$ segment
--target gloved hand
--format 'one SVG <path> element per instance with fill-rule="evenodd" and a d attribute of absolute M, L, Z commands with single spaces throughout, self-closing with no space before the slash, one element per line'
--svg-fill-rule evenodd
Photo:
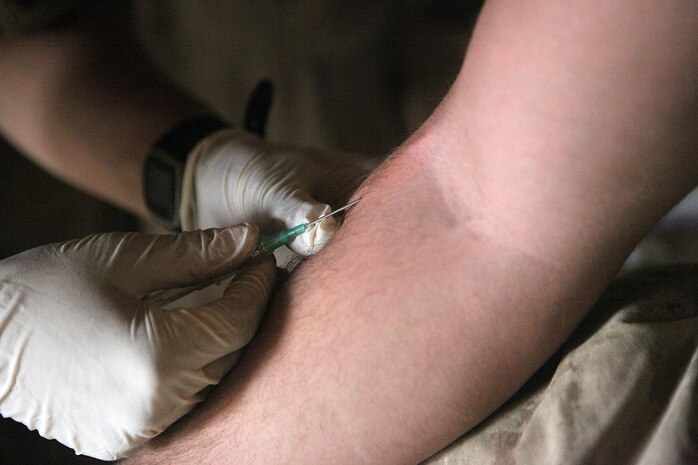
<path fill-rule="evenodd" d="M 242 225 L 229 228 L 160 236 L 131 233 L 111 233 L 40 247 L 0 261 L 0 413 L 37 430 L 44 438 L 54 438 L 79 453 L 102 459 L 117 459 L 161 432 L 202 400 L 204 388 L 216 383 L 236 362 L 239 350 L 252 338 L 267 302 L 275 274 L 273 259 L 239 273 L 221 299 L 194 309 L 166 309 L 143 297 L 155 290 L 191 285 L 236 269 L 255 249 L 258 233 L 256 226 Z"/>
<path fill-rule="evenodd" d="M 216 132 L 198 144 L 189 156 L 186 169 L 180 214 L 184 230 L 208 227 L 220 227 L 245 221 L 259 224 L 263 233 L 268 234 L 316 219 L 331 210 L 329 204 L 338 207 L 346 202 L 362 177 L 369 173 L 376 163 L 358 155 L 342 153 L 326 153 L 319 151 L 281 146 L 265 142 L 254 135 L 238 129 L 228 129 Z M 329 218 L 290 243 L 291 250 L 308 256 L 315 252 L 336 232 L 338 225 L 334 219 Z"/>

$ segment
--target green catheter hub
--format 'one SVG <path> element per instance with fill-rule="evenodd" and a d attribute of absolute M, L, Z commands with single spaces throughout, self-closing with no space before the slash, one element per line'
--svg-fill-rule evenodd
<path fill-rule="evenodd" d="M 298 225 L 292 228 L 281 231 L 270 235 L 262 236 L 259 242 L 256 252 L 271 254 L 275 250 L 282 246 L 287 244 L 297 237 L 305 233 L 309 227 L 321 221 L 342 211 L 349 209 L 360 201 L 360 198 L 359 198 L 340 208 L 322 216 L 311 222 Z"/>
<path fill-rule="evenodd" d="M 203 289 L 213 284 L 218 284 L 226 279 L 231 277 L 241 270 L 254 264 L 259 262 L 259 257 L 271 254 L 280 247 L 289 243 L 294 239 L 307 231 L 309 227 L 323 220 L 340 212 L 348 209 L 358 203 L 361 199 L 359 198 L 340 208 L 322 216 L 315 220 L 310 222 L 301 224 L 289 229 L 261 237 L 256 249 L 251 256 L 240 269 L 208 281 L 184 288 L 170 289 L 156 291 L 150 294 L 150 298 L 157 301 L 162 305 L 167 305 L 195 291 Z"/>

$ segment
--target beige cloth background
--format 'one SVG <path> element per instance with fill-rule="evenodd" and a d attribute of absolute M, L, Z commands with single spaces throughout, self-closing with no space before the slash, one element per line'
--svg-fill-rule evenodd
<path fill-rule="evenodd" d="M 135 2 L 135 21 L 139 35 L 153 57 L 169 75 L 234 121 L 239 121 L 248 94 L 260 78 L 269 77 L 276 83 L 277 90 L 268 133 L 269 139 L 297 144 L 360 151 L 378 155 L 386 153 L 403 141 L 433 110 L 447 91 L 460 66 L 475 8 L 467 2 L 421 1 L 318 0 L 306 2 L 275 0 L 241 1 L 210 0 L 205 2 L 152 0 Z"/>
<path fill-rule="evenodd" d="M 565 346 L 505 405 L 484 422 L 443 451 L 426 461 L 423 465 L 529 465 L 593 465 L 598 464 L 671 465 L 698 464 L 698 266 L 631 275 L 615 283 L 605 294 Z"/>

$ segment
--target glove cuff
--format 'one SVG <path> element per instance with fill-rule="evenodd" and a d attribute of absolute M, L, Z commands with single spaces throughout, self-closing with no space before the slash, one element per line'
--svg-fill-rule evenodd
<path fill-rule="evenodd" d="M 197 198 L 195 182 L 196 176 L 196 169 L 200 161 L 205 157 L 210 154 L 212 150 L 218 143 L 236 138 L 250 135 L 249 133 L 240 129 L 230 127 L 216 131 L 197 143 L 187 157 L 182 179 L 181 198 L 179 209 L 179 215 L 181 222 L 181 227 L 182 231 L 187 231 L 200 229 L 198 218 Z"/>
<path fill-rule="evenodd" d="M 143 189 L 146 204 L 153 217 L 164 226 L 171 230 L 181 230 L 180 209 L 185 164 L 194 147 L 208 136 L 222 129 L 230 127 L 229 123 L 212 114 L 194 116 L 177 124 L 155 141 L 144 164 Z"/>

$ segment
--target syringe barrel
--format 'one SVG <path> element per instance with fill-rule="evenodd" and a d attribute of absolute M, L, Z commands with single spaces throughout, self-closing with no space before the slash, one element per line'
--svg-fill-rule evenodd
<path fill-rule="evenodd" d="M 297 226 L 274 234 L 263 236 L 260 238 L 257 250 L 261 252 L 270 254 L 278 248 L 289 243 L 294 239 L 305 232 L 307 225 L 305 224 L 301 224 Z"/>

